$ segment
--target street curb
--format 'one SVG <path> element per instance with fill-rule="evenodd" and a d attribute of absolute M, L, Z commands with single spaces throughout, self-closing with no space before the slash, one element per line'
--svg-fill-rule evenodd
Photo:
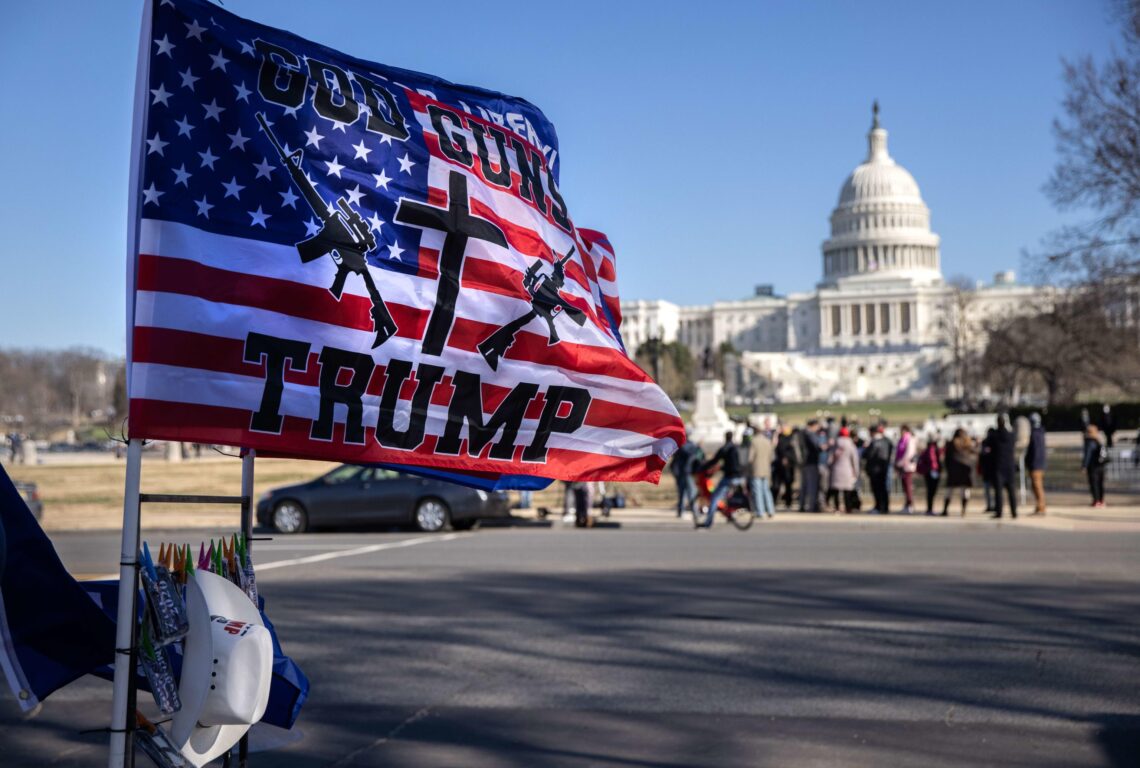
<path fill-rule="evenodd" d="M 945 526 L 993 529 L 1011 528 L 1074 532 L 1140 532 L 1140 509 L 1125 519 L 1108 516 L 1090 520 L 1086 510 L 1067 510 L 1055 512 L 1045 517 L 1020 516 L 1016 519 L 993 519 L 979 510 L 964 517 L 953 515 L 945 517 L 920 514 L 907 515 L 897 514 L 882 515 L 863 513 L 838 515 L 833 513 L 777 512 L 772 519 L 757 519 L 753 527 L 759 530 L 766 526 L 808 526 L 827 525 L 866 528 L 910 526 Z M 694 527 L 689 516 L 677 518 L 674 511 L 658 508 L 625 509 L 611 511 L 610 518 L 598 518 L 599 522 L 617 523 L 621 528 L 628 530 L 646 529 L 692 531 Z M 553 529 L 573 528 L 572 524 L 562 524 L 560 519 L 539 520 L 522 511 L 513 518 L 519 522 L 509 527 L 536 527 L 544 525 Z M 1081 514 L 1080 518 L 1069 518 L 1067 514 Z"/>

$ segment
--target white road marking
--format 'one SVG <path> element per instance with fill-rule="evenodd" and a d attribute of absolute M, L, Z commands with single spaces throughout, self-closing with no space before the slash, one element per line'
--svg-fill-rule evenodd
<path fill-rule="evenodd" d="M 261 553 L 272 551 L 292 551 L 315 550 L 326 552 L 330 551 L 354 549 L 358 546 L 354 544 L 345 544 L 341 545 L 331 544 L 289 544 L 279 539 L 273 542 L 256 542 L 256 549 Z"/>
<path fill-rule="evenodd" d="M 384 543 L 365 546 L 352 549 L 327 552 L 320 554 L 291 559 L 270 562 L 263 564 L 255 564 L 255 572 L 259 573 L 269 570 L 308 564 L 388 550 L 409 547 L 432 542 L 443 542 L 465 537 L 471 534 L 463 534 L 451 533 L 451 534 L 423 536 L 390 543 Z"/>
<path fill-rule="evenodd" d="M 333 551 L 326 551 L 321 554 L 260 564 L 255 564 L 255 571 L 259 573 L 267 570 L 307 564 L 387 550 L 408 547 L 426 543 L 448 541 L 469 536 L 473 534 L 450 533 L 442 535 L 430 535 L 389 543 L 378 544 L 348 549 L 341 547 L 337 550 L 337 545 L 297 545 L 293 547 L 280 547 L 297 549 L 306 548 L 314 548 L 327 549 L 332 546 Z M 78 581 L 105 581 L 118 579 L 120 575 L 116 572 L 105 574 L 72 574 Z M 270 549 L 269 545 L 263 549 Z"/>

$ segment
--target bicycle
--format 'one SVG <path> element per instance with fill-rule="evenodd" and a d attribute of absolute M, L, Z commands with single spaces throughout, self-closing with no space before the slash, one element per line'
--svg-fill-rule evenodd
<path fill-rule="evenodd" d="M 739 530 L 746 530 L 752 526 L 755 515 L 745 488 L 745 479 L 736 480 L 727 496 L 719 502 L 717 511 L 721 514 Z M 715 485 L 708 473 L 701 471 L 696 473 L 696 481 L 700 503 L 693 505 L 692 516 L 695 529 L 702 527 L 707 516 L 708 508 Z"/>

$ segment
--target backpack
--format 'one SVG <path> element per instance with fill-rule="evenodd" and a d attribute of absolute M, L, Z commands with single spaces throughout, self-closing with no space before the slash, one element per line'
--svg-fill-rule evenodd
<path fill-rule="evenodd" d="M 1108 448 L 1105 443 L 1100 443 L 1098 448 L 1097 461 L 1098 466 L 1104 466 L 1111 462 L 1111 456 Z"/>

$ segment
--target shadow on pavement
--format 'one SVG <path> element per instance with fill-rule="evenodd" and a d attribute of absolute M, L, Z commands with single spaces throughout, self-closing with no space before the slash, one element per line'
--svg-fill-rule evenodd
<path fill-rule="evenodd" d="M 285 647 L 313 678 L 313 693 L 299 723 L 308 738 L 252 763 L 275 766 L 691 766 L 810 765 L 861 766 L 1134 766 L 1140 743 L 1140 699 L 1134 683 L 1140 644 L 1140 595 L 1128 580 L 1079 580 L 1060 569 L 1027 584 L 948 575 L 864 573 L 847 570 L 623 570 L 617 561 L 612 570 L 556 573 L 429 570 L 374 566 L 307 571 L 304 585 L 275 576 L 261 585 Z M 110 689 L 84 683 L 77 692 L 48 702 L 40 719 L 20 724 L 9 704 L 0 709 L 0 737 L 7 766 L 96 764 L 105 737 L 76 737 L 74 729 L 101 725 Z"/>

